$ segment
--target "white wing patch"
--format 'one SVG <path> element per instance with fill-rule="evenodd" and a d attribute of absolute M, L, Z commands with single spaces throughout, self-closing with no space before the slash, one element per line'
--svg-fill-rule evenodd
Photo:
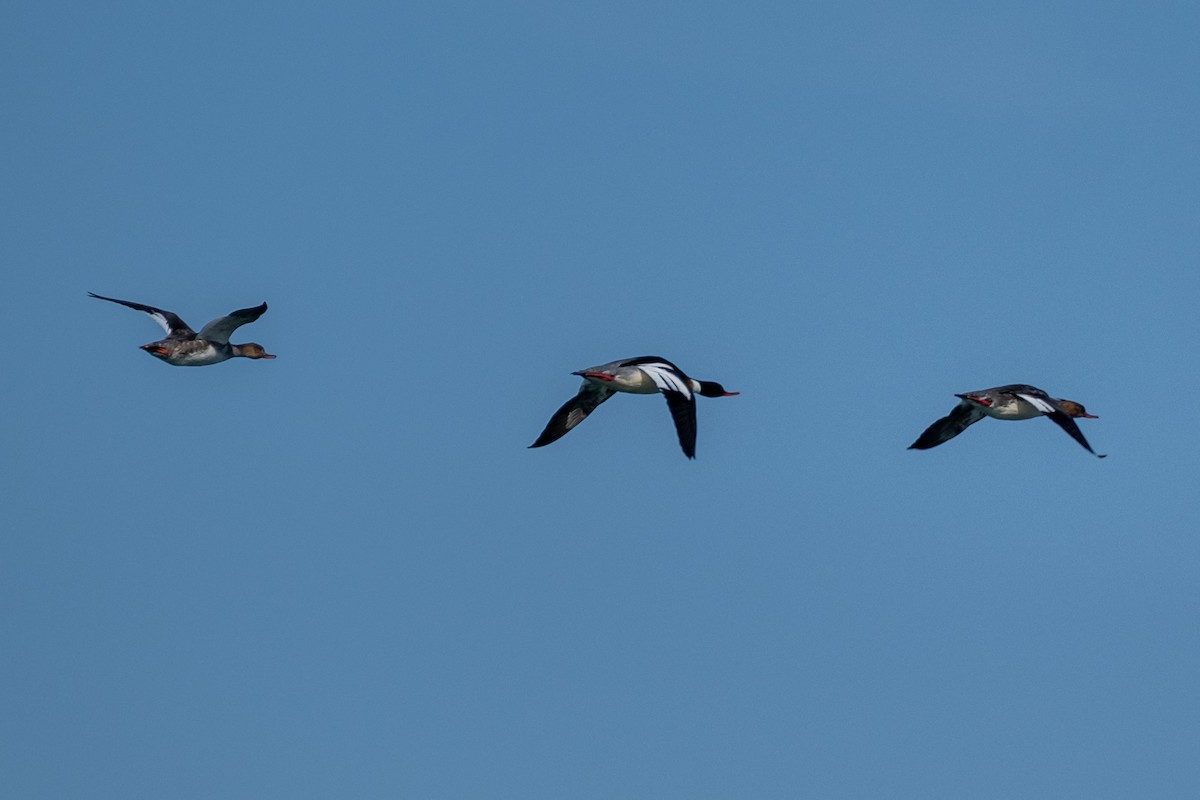
<path fill-rule="evenodd" d="M 688 398 L 692 398 L 692 389 L 688 380 L 668 365 L 660 363 L 646 363 L 636 365 L 651 378 L 660 391 L 667 391 L 679 393 Z"/>
<path fill-rule="evenodd" d="M 145 312 L 160 325 L 168 335 L 172 332 L 171 327 L 166 318 L 163 314 L 155 312 Z"/>
<path fill-rule="evenodd" d="M 1044 399 L 1032 395 L 1017 393 L 1017 396 L 1034 406 L 1036 409 L 1044 414 L 1051 414 L 1058 411 L 1057 407 Z"/>

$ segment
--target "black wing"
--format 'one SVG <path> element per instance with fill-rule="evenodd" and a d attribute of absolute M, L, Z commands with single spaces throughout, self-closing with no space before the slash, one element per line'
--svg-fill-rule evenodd
<path fill-rule="evenodd" d="M 694 394 L 667 390 L 661 390 L 672 415 L 681 447 L 685 455 L 690 459 L 695 459 L 695 447 L 697 434 L 696 403 Z"/>
<path fill-rule="evenodd" d="M 556 411 L 536 441 L 528 447 L 533 448 L 545 446 L 556 441 L 582 422 L 592 411 L 611 396 L 614 392 L 592 381 L 584 380 L 579 392 Z"/>
<path fill-rule="evenodd" d="M 1022 387 L 1033 391 L 1021 391 L 1016 393 L 1052 420 L 1077 442 L 1092 454 L 1102 458 L 1107 456 L 1095 453 L 1070 415 L 1064 411 L 1059 401 L 1050 397 L 1044 392 L 1033 387 Z"/>
<path fill-rule="evenodd" d="M 908 449 L 929 449 L 937 446 L 955 437 L 968 427 L 983 418 L 985 414 L 977 405 L 965 401 L 954 408 L 949 414 L 930 425 Z"/>
<path fill-rule="evenodd" d="M 101 299 L 119 304 L 148 314 L 158 322 L 168 334 L 168 338 L 191 338 L 196 334 L 182 319 L 172 312 L 139 303 L 102 296 L 88 291 L 90 297 Z"/>
<path fill-rule="evenodd" d="M 1062 410 L 1056 408 L 1053 412 L 1048 412 L 1044 414 L 1057 424 L 1069 435 L 1082 446 L 1091 453 L 1100 458 L 1104 458 L 1108 454 L 1096 454 L 1072 418 Z"/>

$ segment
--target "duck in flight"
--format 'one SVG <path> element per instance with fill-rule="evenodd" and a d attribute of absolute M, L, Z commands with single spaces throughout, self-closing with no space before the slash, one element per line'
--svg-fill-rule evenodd
<path fill-rule="evenodd" d="M 211 321 L 197 334 L 176 314 L 143 304 L 103 296 L 89 292 L 88 296 L 126 306 L 148 314 L 163 327 L 167 334 L 166 338 L 140 346 L 143 350 L 170 364 L 178 366 L 202 366 L 214 364 L 236 357 L 256 359 L 276 359 L 257 343 L 230 344 L 229 336 L 239 327 L 257 320 L 269 308 L 265 302 L 256 307 L 237 310 Z"/>
<path fill-rule="evenodd" d="M 949 414 L 930 425 L 909 448 L 923 450 L 935 447 L 955 437 L 968 427 L 986 416 L 1002 420 L 1023 420 L 1046 415 L 1084 448 L 1101 459 L 1107 456 L 1095 453 L 1072 418 L 1097 419 L 1095 415 L 1087 413 L 1083 405 L 1070 400 L 1052 398 L 1045 391 L 1029 385 L 1015 384 L 956 395 L 961 401 Z"/>
<path fill-rule="evenodd" d="M 694 459 L 697 428 L 695 408 L 697 395 L 708 397 L 729 397 L 740 393 L 727 391 L 718 383 L 692 379 L 668 360 L 655 356 L 645 356 L 611 362 L 571 373 L 584 378 L 578 394 L 557 410 L 531 448 L 541 447 L 556 441 L 583 421 L 596 408 L 616 392 L 643 394 L 663 393 L 672 416 L 682 450 L 689 459 Z"/>

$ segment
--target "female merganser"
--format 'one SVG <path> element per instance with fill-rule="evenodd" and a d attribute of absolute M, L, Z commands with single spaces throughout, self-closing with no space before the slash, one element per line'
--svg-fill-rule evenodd
<path fill-rule="evenodd" d="M 103 296 L 88 292 L 89 296 L 123 305 L 147 313 L 163 327 L 168 336 L 164 339 L 141 346 L 143 350 L 170 364 L 178 366 L 201 366 L 219 363 L 234 357 L 244 357 L 254 359 L 275 359 L 275 355 L 269 354 L 258 343 L 230 344 L 229 336 L 239 327 L 257 320 L 268 308 L 265 302 L 257 307 L 237 310 L 210 322 L 197 334 L 176 314 L 150 306 Z"/>
<path fill-rule="evenodd" d="M 584 420 L 592 411 L 616 392 L 647 394 L 662 392 L 674 420 L 680 444 L 685 455 L 694 460 L 697 428 L 695 412 L 695 394 L 710 397 L 734 396 L 740 393 L 727 391 L 719 383 L 693 380 L 668 360 L 655 356 L 644 356 L 616 361 L 571 373 L 584 378 L 577 395 L 562 406 L 552 417 L 539 437 L 530 447 L 538 448 L 556 441 Z"/>
<path fill-rule="evenodd" d="M 948 441 L 985 416 L 1003 420 L 1022 420 L 1046 415 L 1088 451 L 1096 455 L 1072 418 L 1099 418 L 1086 412 L 1084 406 L 1071 400 L 1051 398 L 1045 391 L 1029 385 L 1017 384 L 954 395 L 962 400 L 949 414 L 930 425 L 908 449 L 929 449 Z"/>

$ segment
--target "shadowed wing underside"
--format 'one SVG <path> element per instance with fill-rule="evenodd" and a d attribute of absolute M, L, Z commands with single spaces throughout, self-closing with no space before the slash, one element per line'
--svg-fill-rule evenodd
<path fill-rule="evenodd" d="M 207 324 L 200 332 L 200 337 L 216 344 L 224 344 L 228 342 L 230 336 L 238 327 L 255 321 L 268 309 L 266 302 L 255 307 L 236 310 L 225 316 L 215 319 Z"/>
<path fill-rule="evenodd" d="M 908 449 L 929 449 L 937 446 L 955 437 L 968 427 L 983 418 L 985 414 L 981 408 L 972 402 L 964 401 L 955 407 L 949 414 L 930 425 Z"/>
<path fill-rule="evenodd" d="M 578 393 L 555 412 L 538 438 L 529 448 L 535 448 L 544 446 L 556 441 L 582 422 L 597 407 L 615 393 L 601 385 L 585 379 Z"/>

